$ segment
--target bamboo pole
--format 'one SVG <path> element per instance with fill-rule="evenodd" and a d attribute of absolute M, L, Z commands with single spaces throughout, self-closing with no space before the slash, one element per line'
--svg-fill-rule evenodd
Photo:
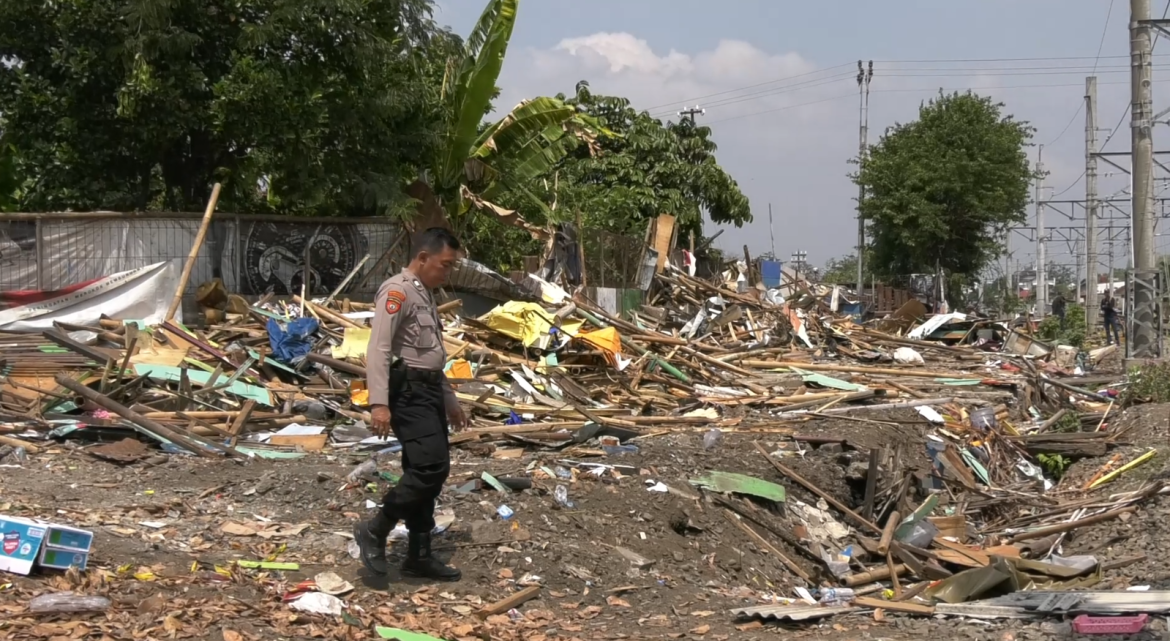
<path fill-rule="evenodd" d="M 164 320 L 169 320 L 173 318 L 181 304 L 183 294 L 190 277 L 200 249 L 206 236 L 221 190 L 221 184 L 217 183 L 214 186 L 200 226 L 181 274 L 179 284 L 166 316 Z"/>

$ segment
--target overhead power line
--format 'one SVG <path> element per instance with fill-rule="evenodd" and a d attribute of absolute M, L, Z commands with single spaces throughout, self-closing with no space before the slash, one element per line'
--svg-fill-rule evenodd
<path fill-rule="evenodd" d="M 1038 84 L 1010 85 L 979 87 L 944 87 L 889 89 L 876 89 L 871 91 L 875 93 L 933 93 L 939 91 L 956 91 L 992 89 L 1043 89 L 1065 87 L 1083 87 L 1083 83 L 1072 84 L 1066 83 L 1064 84 Z M 744 114 L 729 117 L 707 123 L 709 126 L 721 123 L 803 107 L 842 99 L 856 96 L 856 91 L 831 97 Z M 1112 83 L 1099 83 L 1103 85 L 1118 85 L 1129 84 L 1126 82 L 1116 82 Z"/>

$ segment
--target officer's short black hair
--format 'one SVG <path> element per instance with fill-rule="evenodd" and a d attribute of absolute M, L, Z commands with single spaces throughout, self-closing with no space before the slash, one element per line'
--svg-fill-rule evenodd
<path fill-rule="evenodd" d="M 433 227 L 415 235 L 412 241 L 413 256 L 417 256 L 424 251 L 430 254 L 436 254 L 442 252 L 445 247 L 457 251 L 461 249 L 461 243 L 448 229 L 440 227 Z"/>

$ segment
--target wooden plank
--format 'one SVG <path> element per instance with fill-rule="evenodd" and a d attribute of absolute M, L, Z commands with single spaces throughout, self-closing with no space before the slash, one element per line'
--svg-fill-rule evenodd
<path fill-rule="evenodd" d="M 891 567 L 885 566 L 866 572 L 854 574 L 845 577 L 844 582 L 846 586 L 853 587 L 867 583 L 886 580 L 890 579 L 891 573 Z M 893 569 L 898 575 L 904 574 L 909 570 L 904 564 L 895 565 Z"/>
<path fill-rule="evenodd" d="M 893 612 L 898 612 L 926 616 L 933 616 L 935 610 L 934 606 L 913 603 L 889 601 L 867 597 L 856 597 L 853 601 L 854 606 L 877 609 L 882 609 Z"/>
<path fill-rule="evenodd" d="M 880 454 L 878 448 L 871 448 L 869 452 L 869 457 L 862 514 L 866 519 L 872 519 L 876 489 L 877 479 L 880 467 Z"/>
<path fill-rule="evenodd" d="M 507 612 L 514 608 L 519 606 L 526 602 L 535 598 L 539 594 L 541 590 L 540 586 L 532 586 L 518 592 L 504 599 L 488 605 L 478 611 L 475 616 L 485 620 L 487 617 Z"/>
<path fill-rule="evenodd" d="M 112 358 L 110 354 L 99 349 L 91 347 L 73 340 L 60 330 L 56 328 L 51 330 L 46 330 L 41 334 L 49 340 L 61 347 L 86 357 L 103 366 Z"/>
<path fill-rule="evenodd" d="M 269 444 L 283 446 L 295 446 L 300 447 L 306 451 L 320 451 L 324 448 L 328 438 L 328 434 L 300 435 L 283 435 L 275 434 L 269 438 Z"/>
<path fill-rule="evenodd" d="M 760 545 L 777 557 L 789 570 L 806 581 L 811 582 L 813 581 L 811 576 L 791 560 L 772 545 L 758 533 L 748 525 L 740 520 L 736 515 L 729 510 L 725 509 L 725 514 L 726 518 L 741 529 Z"/>
<path fill-rule="evenodd" d="M 653 248 L 658 252 L 656 268 L 656 273 L 660 274 L 664 271 L 665 264 L 668 258 L 675 227 L 675 217 L 668 214 L 661 214 L 656 221 L 654 235 Z"/>
<path fill-rule="evenodd" d="M 938 557 L 949 562 L 970 567 L 982 567 L 990 564 L 990 556 L 987 552 L 978 550 L 956 543 L 947 540 L 940 536 L 933 540 L 934 545 L 944 549 L 934 551 Z M 962 560 L 954 560 L 959 556 Z"/>
<path fill-rule="evenodd" d="M 894 533 L 898 526 L 902 515 L 896 510 L 891 513 L 881 534 L 877 548 L 878 555 L 884 555 L 888 552 Z"/>

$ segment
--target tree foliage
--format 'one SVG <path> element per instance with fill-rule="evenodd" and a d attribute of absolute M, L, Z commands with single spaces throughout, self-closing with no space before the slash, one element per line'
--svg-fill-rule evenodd
<path fill-rule="evenodd" d="M 751 220 L 750 204 L 735 182 L 719 165 L 715 157 L 716 145 L 710 138 L 712 130 L 686 122 L 664 123 L 634 109 L 627 99 L 593 94 L 586 81 L 577 84 L 574 97 L 557 96 L 582 113 L 594 118 L 615 135 L 597 139 L 595 148 L 578 147 L 529 188 L 530 193 L 560 213 L 561 220 L 571 220 L 577 211 L 581 212 L 588 228 L 599 228 L 619 233 L 643 233 L 645 220 L 667 213 L 675 215 L 684 232 L 700 229 L 703 211 L 715 222 L 741 225 Z M 512 193 L 502 197 L 502 201 L 528 215 L 539 215 L 529 198 Z"/>
<path fill-rule="evenodd" d="M 539 97 L 523 101 L 498 121 L 484 127 L 482 118 L 489 112 L 516 19 L 519 0 L 490 0 L 459 55 L 449 62 L 442 89 L 443 129 L 441 145 L 436 149 L 426 176 L 428 190 L 449 217 L 457 217 L 457 227 L 463 232 L 474 223 L 473 217 L 461 216 L 471 209 L 499 217 L 512 225 L 524 227 L 527 221 L 492 201 L 502 190 L 522 195 L 539 210 L 538 220 L 543 221 L 551 214 L 541 201 L 527 191 L 527 183 L 547 172 L 583 141 L 590 150 L 596 137 L 607 133 L 596 121 L 558 98 Z"/>
<path fill-rule="evenodd" d="M 871 268 L 883 276 L 899 276 L 914 273 L 933 273 L 937 267 L 951 273 L 974 275 L 1001 253 L 1005 228 L 1025 220 L 1029 185 L 1035 175 L 1024 152 L 1034 128 L 1001 113 L 1003 105 L 968 92 L 939 96 L 920 107 L 918 121 L 896 125 L 872 149 L 853 179 L 867 190 L 861 208 L 870 230 Z"/>
<path fill-rule="evenodd" d="M 541 173 L 521 181 L 501 182 L 491 193 L 494 203 L 517 212 L 530 223 L 573 222 L 579 212 L 586 230 L 641 236 L 647 220 L 666 212 L 677 216 L 681 238 L 692 232 L 700 233 L 704 211 L 712 222 L 741 225 L 752 220 L 749 202 L 733 179 L 718 165 L 710 129 L 683 123 L 664 123 L 632 108 L 627 99 L 592 94 L 587 81 L 580 81 L 572 98 L 561 94 L 555 98 L 574 109 L 602 134 L 588 142 L 567 147 L 564 156 Z M 464 233 L 480 247 L 482 260 L 508 268 L 519 268 L 522 256 L 540 254 L 543 245 L 518 230 L 503 230 L 482 219 L 473 220 Z"/>
<path fill-rule="evenodd" d="M 25 178 L 20 205 L 31 210 L 94 209 L 201 210 L 214 181 L 224 182 L 224 209 L 287 213 L 370 214 L 407 204 L 400 187 L 431 152 L 438 132 L 437 91 L 444 51 L 454 51 L 459 41 L 433 25 L 431 0 L 250 0 L 77 0 L 67 3 L 34 0 L 0 1 L 0 57 L 11 64 L 0 65 L 0 127 L 16 153 L 18 171 Z"/>

